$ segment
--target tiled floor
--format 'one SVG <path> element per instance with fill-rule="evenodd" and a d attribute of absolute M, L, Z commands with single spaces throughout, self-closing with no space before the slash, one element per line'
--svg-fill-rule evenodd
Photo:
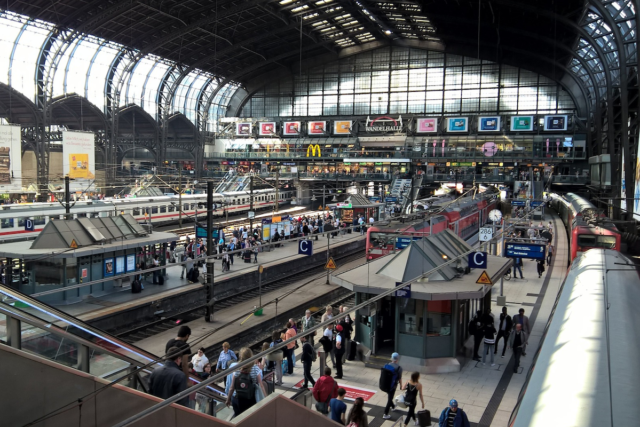
<path fill-rule="evenodd" d="M 530 317 L 534 309 L 538 311 L 536 320 L 533 325 L 526 357 L 521 358 L 521 372 L 512 375 L 511 351 L 507 350 L 504 358 L 500 357 L 502 349 L 502 341 L 499 345 L 494 367 L 473 361 L 468 361 L 462 368 L 460 372 L 447 374 L 425 375 L 421 377 L 425 407 L 431 411 L 432 418 L 437 418 L 452 398 L 456 399 L 467 414 L 473 425 L 507 427 L 509 419 L 539 343 L 545 325 L 565 274 L 567 262 L 567 241 L 566 236 L 563 231 L 555 236 L 556 252 L 553 269 L 548 268 L 542 278 L 538 278 L 535 261 L 525 260 L 523 270 L 525 280 L 515 279 L 504 282 L 504 293 L 507 297 L 507 306 L 509 314 L 513 316 L 521 306 L 526 310 L 525 314 Z M 381 417 L 388 396 L 378 389 L 379 370 L 365 368 L 361 362 L 348 362 L 344 367 L 344 378 L 339 383 L 378 391 L 367 403 L 371 427 L 389 426 L 406 412 L 391 412 L 391 420 L 385 421 Z M 293 393 L 292 386 L 302 379 L 302 364 L 296 366 L 293 376 L 285 376 L 283 385 L 278 392 Z M 493 303 L 492 311 L 497 318 L 502 309 L 495 304 L 496 296 L 500 294 L 499 283 L 492 289 Z M 503 377 L 509 380 L 505 390 L 496 390 Z M 556 216 L 555 223 L 555 230 L 564 230 L 560 221 Z M 546 276 L 550 275 L 546 290 L 543 286 Z M 312 374 L 316 378 L 320 375 L 316 366 Z M 537 297 L 544 290 L 544 296 Z M 533 304 L 523 306 L 522 302 Z"/>

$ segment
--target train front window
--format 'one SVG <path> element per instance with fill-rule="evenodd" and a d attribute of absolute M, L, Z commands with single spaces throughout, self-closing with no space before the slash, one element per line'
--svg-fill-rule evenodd
<path fill-rule="evenodd" d="M 370 236 L 370 242 L 371 248 L 375 248 L 382 247 L 386 246 L 389 242 L 390 237 L 386 234 L 382 233 L 371 233 Z"/>
<path fill-rule="evenodd" d="M 582 234 L 583 235 L 578 235 L 578 246 L 583 247 L 595 247 L 596 245 L 596 235 Z"/>
<path fill-rule="evenodd" d="M 616 244 L 616 238 L 613 236 L 597 236 L 597 247 L 609 249 L 614 249 Z"/>
<path fill-rule="evenodd" d="M 610 249 L 614 249 L 616 244 L 616 239 L 614 236 L 610 236 L 592 235 L 583 234 L 578 236 L 578 246 L 583 247 L 594 247 Z"/>

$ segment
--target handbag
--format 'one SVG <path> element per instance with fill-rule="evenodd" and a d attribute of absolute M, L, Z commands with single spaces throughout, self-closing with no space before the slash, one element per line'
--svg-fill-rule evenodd
<path fill-rule="evenodd" d="M 397 405 L 401 407 L 402 408 L 407 408 L 407 406 L 404 399 L 404 394 L 401 394 L 397 396 L 395 400 L 396 400 Z"/>

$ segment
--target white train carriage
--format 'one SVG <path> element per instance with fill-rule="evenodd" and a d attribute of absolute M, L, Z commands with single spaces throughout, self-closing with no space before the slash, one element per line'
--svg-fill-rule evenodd
<path fill-rule="evenodd" d="M 176 195 L 118 199 L 109 198 L 97 201 L 78 201 L 72 204 L 71 213 L 74 218 L 107 216 L 118 215 L 123 213 L 130 214 L 140 222 L 150 222 L 157 225 L 173 223 L 179 220 L 180 214 L 179 204 L 181 199 Z M 65 210 L 64 206 L 57 202 L 40 203 L 4 205 L 0 211 L 0 241 L 8 241 L 28 237 L 35 237 L 51 219 L 64 219 Z M 236 192 L 217 193 L 213 195 L 214 202 L 218 207 L 213 216 L 222 217 L 227 210 L 230 215 L 250 210 L 250 193 L 246 190 Z M 200 206 L 206 204 L 207 194 L 182 195 L 182 220 L 195 217 L 206 218 L 206 209 Z M 276 189 L 253 190 L 253 204 L 255 210 L 268 208 L 275 205 Z M 294 195 L 294 190 L 280 190 L 278 193 L 279 205 L 288 203 Z M 27 220 L 32 220 L 34 227 L 34 231 L 26 231 L 25 226 Z"/>

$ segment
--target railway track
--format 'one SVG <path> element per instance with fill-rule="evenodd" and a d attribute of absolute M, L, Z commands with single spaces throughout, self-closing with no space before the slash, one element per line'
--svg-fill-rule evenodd
<path fill-rule="evenodd" d="M 205 313 L 205 305 L 203 304 L 188 310 L 169 317 L 157 320 L 121 333 L 116 336 L 128 343 L 133 344 L 137 342 L 164 332 L 175 327 L 203 317 Z M 315 278 L 319 278 L 325 273 L 324 264 L 322 264 L 291 275 L 286 278 L 262 283 L 262 295 L 284 287 L 304 279 L 309 280 Z M 219 299 L 214 299 L 214 310 L 218 310 L 228 308 L 240 303 L 253 299 L 257 299 L 259 295 L 259 286 L 256 286 L 248 290 L 226 297 Z M 345 263 L 351 262 L 361 258 L 365 261 L 363 252 L 360 250 L 335 258 Z"/>

